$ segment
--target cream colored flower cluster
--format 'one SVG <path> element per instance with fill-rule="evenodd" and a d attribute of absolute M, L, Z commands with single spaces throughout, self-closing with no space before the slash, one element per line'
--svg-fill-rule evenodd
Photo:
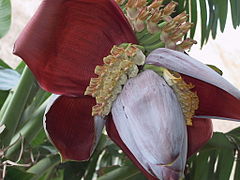
<path fill-rule="evenodd" d="M 164 43 L 164 47 L 176 50 L 182 51 L 190 49 L 193 44 L 197 42 L 189 38 L 183 40 L 183 38 L 189 31 L 193 24 L 187 21 L 188 15 L 184 12 L 172 18 L 174 12 L 177 5 L 177 2 L 172 1 L 166 5 L 162 5 L 164 0 L 155 0 L 150 4 L 147 3 L 147 0 L 115 0 L 122 8 L 125 14 L 137 36 L 140 44 L 144 46 L 148 46 L 148 45 L 156 43 L 160 41 Z M 163 45 L 160 43 L 158 49 Z M 156 48 L 156 46 L 153 47 Z"/>
<path fill-rule="evenodd" d="M 138 49 L 136 45 L 128 44 L 123 44 L 118 46 L 114 46 L 111 51 L 111 54 L 103 59 L 104 65 L 102 66 L 96 66 L 95 73 L 99 76 L 96 78 L 91 78 L 90 83 L 86 90 L 84 95 L 90 95 L 96 99 L 96 105 L 92 109 L 92 116 L 100 115 L 101 116 L 105 116 L 109 114 L 113 102 L 117 97 L 117 96 L 121 91 L 123 86 L 126 82 L 128 78 L 135 77 L 139 71 L 138 66 L 143 65 L 145 61 L 145 56 L 140 49 Z"/>
<path fill-rule="evenodd" d="M 199 99 L 196 92 L 193 92 L 190 90 L 194 88 L 194 85 L 190 83 L 191 84 L 187 84 L 182 78 L 179 73 L 167 70 L 168 69 L 164 69 L 163 72 L 163 76 L 165 80 L 168 84 L 174 91 L 180 104 L 181 108 L 183 112 L 184 117 L 186 121 L 186 124 L 191 126 L 192 124 L 192 118 L 194 115 L 199 106 Z"/>

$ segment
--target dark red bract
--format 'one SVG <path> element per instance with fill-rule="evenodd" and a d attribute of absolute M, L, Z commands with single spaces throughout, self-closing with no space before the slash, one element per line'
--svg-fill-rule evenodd
<path fill-rule="evenodd" d="M 60 96 L 54 103 L 54 104 L 46 114 L 46 129 L 50 137 L 56 148 L 60 150 L 61 154 L 63 160 L 88 160 L 91 155 L 92 151 L 93 151 L 96 140 L 95 133 L 95 126 L 93 117 L 91 115 L 91 108 L 95 103 L 94 99 L 87 96 L 78 97 L 74 97 Z"/>
<path fill-rule="evenodd" d="M 193 118 L 193 126 L 187 126 L 188 136 L 188 157 L 189 157 L 197 152 L 200 148 L 204 146 L 212 136 L 213 134 L 213 129 L 212 120 L 210 119 L 197 118 Z"/>
<path fill-rule="evenodd" d="M 198 111 L 197 109 L 196 114 L 198 116 L 205 116 L 220 117 L 228 119 L 232 119 L 239 120 L 240 118 L 240 100 L 233 96 L 227 92 L 219 88 L 208 83 L 202 81 L 182 74 L 182 76 L 186 82 L 188 82 L 194 84 L 195 88 L 192 90 L 196 91 L 199 98 L 200 99 Z"/>
<path fill-rule="evenodd" d="M 73 95 L 82 95 L 89 83 L 90 78 L 94 76 L 94 70 L 97 65 L 101 65 L 103 57 L 108 55 L 110 50 L 114 46 L 126 42 L 133 43 L 137 43 L 135 36 L 123 14 L 114 1 L 110 0 L 44 0 L 34 16 L 25 28 L 18 39 L 15 44 L 14 53 L 22 58 L 30 68 L 36 77 L 40 85 L 45 89 L 56 94 Z"/>

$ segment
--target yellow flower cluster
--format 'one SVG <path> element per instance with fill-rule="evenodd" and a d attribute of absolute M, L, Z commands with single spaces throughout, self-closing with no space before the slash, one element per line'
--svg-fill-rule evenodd
<path fill-rule="evenodd" d="M 195 86 L 190 83 L 191 84 L 187 84 L 181 77 L 179 73 L 167 70 L 168 69 L 164 69 L 163 72 L 163 76 L 165 80 L 168 84 L 174 91 L 180 104 L 181 108 L 183 112 L 184 117 L 186 121 L 186 124 L 191 126 L 192 124 L 192 118 L 194 115 L 199 106 L 199 99 L 196 93 L 197 92 L 192 92 L 191 89 Z"/>
<path fill-rule="evenodd" d="M 145 61 L 145 56 L 142 52 L 136 45 L 128 44 L 124 44 L 117 46 L 113 46 L 109 56 L 103 58 L 104 66 L 96 66 L 95 73 L 99 76 L 96 78 L 91 78 L 90 83 L 85 92 L 84 95 L 90 95 L 96 99 L 96 105 L 92 109 L 92 116 L 101 115 L 99 116 L 104 116 L 108 115 L 111 110 L 112 103 L 117 97 L 117 96 L 121 91 L 123 86 L 126 82 L 128 78 L 135 77 L 139 71 L 138 66 L 143 65 Z"/>

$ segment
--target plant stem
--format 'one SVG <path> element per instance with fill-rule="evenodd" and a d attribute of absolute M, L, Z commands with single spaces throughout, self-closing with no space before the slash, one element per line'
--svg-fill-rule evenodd
<path fill-rule="evenodd" d="M 30 97 L 27 99 L 31 100 L 30 104 L 25 108 L 23 113 L 22 114 L 21 118 L 20 123 L 17 128 L 16 132 L 17 132 L 24 127 L 27 122 L 33 120 L 34 117 L 33 116 L 39 108 L 50 95 L 50 93 L 46 92 L 40 88 L 39 88 L 35 94 L 34 98 Z M 34 88 L 33 89 L 34 91 Z"/>
<path fill-rule="evenodd" d="M 7 107 L 8 107 L 13 95 L 13 91 L 11 90 L 8 95 L 8 96 L 3 105 L 0 112 L 0 124 L 2 124 L 2 120 L 4 119 L 2 119 L 6 111 Z"/>
<path fill-rule="evenodd" d="M 35 82 L 35 80 L 31 72 L 28 68 L 29 67 L 25 67 L 25 68 L 18 86 L 14 93 L 9 105 L 7 108 L 0 125 L 3 124 L 7 127 L 1 135 L 2 145 L 6 147 L 7 146 L 9 145 L 18 125 L 18 123 L 20 119 L 24 109 L 33 85 Z"/>
<path fill-rule="evenodd" d="M 147 29 L 145 28 L 143 31 L 139 32 L 136 33 L 136 36 L 139 41 L 148 33 Z"/>
<path fill-rule="evenodd" d="M 31 120 L 28 121 L 16 135 L 12 138 L 11 143 L 12 144 L 19 139 L 19 137 L 20 135 L 24 137 L 25 140 L 29 143 L 30 143 L 43 127 L 42 125 L 42 121 L 43 117 L 48 101 L 46 100 L 34 113 L 30 118 Z M 8 158 L 12 158 L 10 157 L 17 153 L 15 152 L 20 149 L 21 142 L 18 142 L 8 150 L 6 156 Z"/>
<path fill-rule="evenodd" d="M 160 41 L 161 32 L 158 32 L 149 36 L 145 39 L 141 41 L 141 44 L 145 45 L 145 46 L 153 44 Z"/>

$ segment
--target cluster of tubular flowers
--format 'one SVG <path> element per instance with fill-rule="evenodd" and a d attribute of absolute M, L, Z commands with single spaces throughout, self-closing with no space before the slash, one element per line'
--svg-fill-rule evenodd
<path fill-rule="evenodd" d="M 139 71 L 138 67 L 144 64 L 145 60 L 145 56 L 141 50 L 135 45 L 127 44 L 122 44 L 119 46 L 115 46 L 110 50 L 111 55 L 103 58 L 104 66 L 96 66 L 94 73 L 99 76 L 96 78 L 91 78 L 90 83 L 85 92 L 84 95 L 90 95 L 95 98 L 97 105 L 94 106 L 92 110 L 92 115 L 94 116 L 98 115 L 101 116 L 105 116 L 109 114 L 111 110 L 112 103 L 114 102 L 118 95 L 122 90 L 122 85 L 124 85 L 128 79 L 137 76 Z"/>
<path fill-rule="evenodd" d="M 212 69 L 195 59 L 181 52 L 196 42 L 192 40 L 181 40 L 192 25 L 187 22 L 187 17 L 184 12 L 176 17 L 171 16 L 176 6 L 176 2 L 171 2 L 163 8 L 161 0 L 156 0 L 149 4 L 144 0 L 117 0 L 123 10 L 121 10 L 116 2 L 112 0 L 43 0 L 42 4 L 21 34 L 15 44 L 14 53 L 22 58 L 32 71 L 41 87 L 50 92 L 54 93 L 44 116 L 44 126 L 50 140 L 59 151 L 63 160 L 86 160 L 90 159 L 105 126 L 108 135 L 123 151 L 145 175 L 150 180 L 160 179 L 165 180 L 171 179 L 176 180 L 183 176 L 187 158 L 198 151 L 212 137 L 212 122 L 210 118 L 240 120 L 240 92 L 232 85 Z"/>
<path fill-rule="evenodd" d="M 145 0 L 115 0 L 120 6 L 124 4 L 125 10 L 125 14 L 131 25 L 133 29 L 136 33 L 138 38 L 139 43 L 147 46 L 148 51 L 151 51 L 157 48 L 164 47 L 177 50 L 182 51 L 190 49 L 193 44 L 196 44 L 196 41 L 189 38 L 183 40 L 183 38 L 189 31 L 193 24 L 187 21 L 188 20 L 188 16 L 185 11 L 176 16 L 172 17 L 173 14 L 178 3 L 173 1 L 172 1 L 166 5 L 163 4 L 165 0 L 155 0 L 150 4 Z"/>

